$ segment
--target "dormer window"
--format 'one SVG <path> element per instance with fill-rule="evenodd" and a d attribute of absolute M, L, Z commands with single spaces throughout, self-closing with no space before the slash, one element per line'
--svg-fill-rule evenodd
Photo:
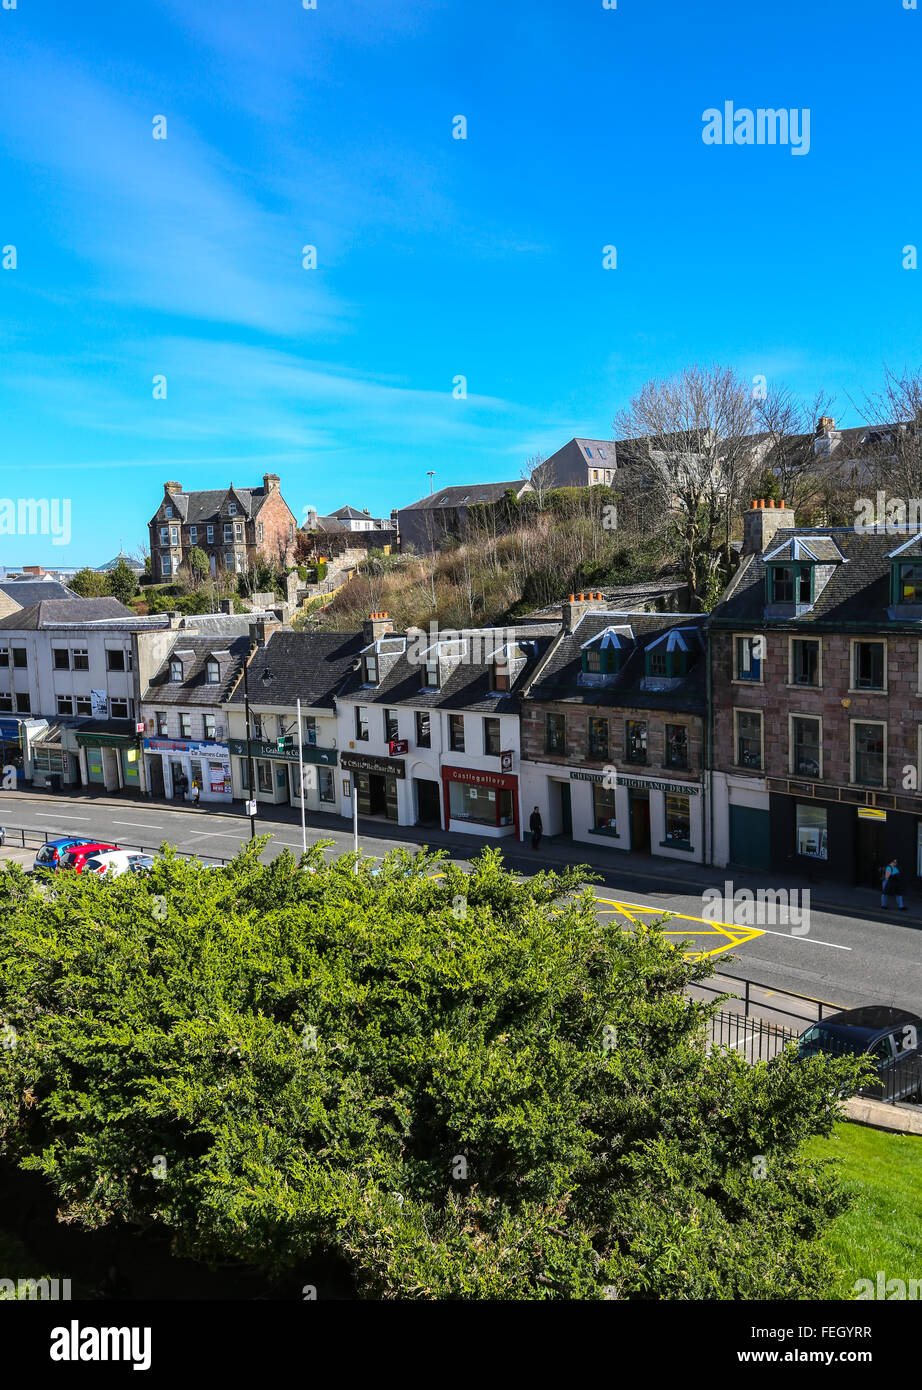
<path fill-rule="evenodd" d="M 813 567 L 809 565 L 774 565 L 769 567 L 769 603 L 784 603 L 811 604 L 813 600 Z"/>
<path fill-rule="evenodd" d="M 378 662 L 376 650 L 372 650 L 364 657 L 364 683 L 374 685 L 378 684 Z"/>
<path fill-rule="evenodd" d="M 210 684 L 218 684 L 220 677 L 220 666 L 218 661 L 214 659 L 209 659 L 206 664 L 206 682 Z"/>
<path fill-rule="evenodd" d="M 922 563 L 914 561 L 899 564 L 897 576 L 897 592 L 896 601 L 901 604 L 922 604 Z"/>
<path fill-rule="evenodd" d="M 645 654 L 645 674 L 649 677 L 664 679 L 674 679 L 687 675 L 688 665 L 688 653 L 679 647 L 668 649 L 666 643 L 660 643 Z"/>
<path fill-rule="evenodd" d="M 174 683 L 181 683 L 183 679 L 183 669 L 182 662 L 178 660 L 170 660 L 170 681 Z"/>
<path fill-rule="evenodd" d="M 439 665 L 437 657 L 432 657 L 431 659 L 427 659 L 424 665 L 422 679 L 423 688 L 432 688 L 436 689 L 440 687 L 439 670 Z"/>
<path fill-rule="evenodd" d="M 230 501 L 228 505 L 228 514 L 232 516 L 237 514 L 237 506 L 234 501 Z"/>

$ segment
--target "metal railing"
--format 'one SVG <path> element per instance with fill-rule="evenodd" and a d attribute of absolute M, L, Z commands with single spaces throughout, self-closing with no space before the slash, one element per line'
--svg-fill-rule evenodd
<path fill-rule="evenodd" d="M 41 849 L 42 845 L 52 840 L 61 838 L 60 834 L 53 832 L 44 832 L 28 828 L 4 826 L 0 838 L 0 846 Z M 161 845 L 147 846 L 134 843 L 100 838 L 99 843 L 111 844 L 115 849 L 131 851 L 156 856 L 161 854 Z M 194 852 L 181 850 L 173 846 L 176 856 L 198 861 L 202 856 Z M 233 857 L 229 858 L 218 855 L 209 855 L 207 862 L 225 865 L 233 862 Z"/>
<path fill-rule="evenodd" d="M 732 982 L 743 986 L 742 993 L 734 993 L 725 986 L 697 980 L 692 988 L 701 989 L 713 994 L 730 995 L 743 1003 L 743 1016 L 749 1016 L 754 1006 L 751 995 L 752 989 L 761 989 L 771 993 L 772 1003 L 760 1005 L 784 1016 L 809 1022 L 822 1020 L 824 1011 L 839 1012 L 844 1006 L 783 989 L 748 978 L 723 973 L 712 978 Z M 811 1006 L 815 1012 L 786 1008 L 775 1002 L 779 996 L 785 999 L 798 1001 L 802 1004 Z"/>
<path fill-rule="evenodd" d="M 712 1017 L 710 1024 L 710 1044 L 712 1048 L 725 1048 L 738 1052 L 751 1062 L 772 1060 L 788 1043 L 798 1040 L 798 1031 L 754 1016 L 722 1011 Z"/>

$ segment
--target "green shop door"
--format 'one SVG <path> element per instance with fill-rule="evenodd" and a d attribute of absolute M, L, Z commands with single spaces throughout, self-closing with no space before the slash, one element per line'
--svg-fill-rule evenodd
<path fill-rule="evenodd" d="M 87 773 L 89 783 L 105 785 L 105 777 L 103 761 L 103 751 L 101 747 L 88 746 L 86 750 Z"/>
<path fill-rule="evenodd" d="M 559 782 L 562 833 L 572 838 L 573 829 L 572 822 L 571 788 L 569 782 Z"/>
<path fill-rule="evenodd" d="M 140 753 L 135 749 L 121 749 L 123 782 L 126 789 L 139 790 L 140 784 Z"/>
<path fill-rule="evenodd" d="M 753 869 L 770 870 L 770 819 L 768 810 L 730 804 L 729 810 L 729 850 L 731 863 Z"/>

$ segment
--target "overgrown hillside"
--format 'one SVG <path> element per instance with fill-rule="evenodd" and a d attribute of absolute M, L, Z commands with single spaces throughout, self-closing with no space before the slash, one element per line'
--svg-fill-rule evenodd
<path fill-rule="evenodd" d="M 675 545 L 663 527 L 632 525 L 618 529 L 613 526 L 615 507 L 620 520 L 623 504 L 608 487 L 557 490 L 539 499 L 527 496 L 517 503 L 510 493 L 502 503 L 470 509 L 468 532 L 463 542 L 445 537 L 439 550 L 419 556 L 387 556 L 372 552 L 360 572 L 320 613 L 315 611 L 309 620 L 341 630 L 356 629 L 370 611 L 387 611 L 399 630 L 412 625 L 426 627 L 432 620 L 447 628 L 499 623 L 566 597 L 570 592 L 649 580 L 676 569 Z"/>

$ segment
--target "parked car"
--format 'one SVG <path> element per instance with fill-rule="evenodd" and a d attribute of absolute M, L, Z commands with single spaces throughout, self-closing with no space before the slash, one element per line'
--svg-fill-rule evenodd
<path fill-rule="evenodd" d="M 86 861 L 84 868 L 86 872 L 93 872 L 103 875 L 119 876 L 124 873 L 132 871 L 139 872 L 135 864 L 141 860 L 146 860 L 148 864 L 152 866 L 153 860 L 148 856 L 140 854 L 136 851 L 118 850 L 110 850 L 91 855 Z"/>
<path fill-rule="evenodd" d="M 38 851 L 33 862 L 33 871 L 56 871 L 61 865 L 61 860 L 68 851 L 77 846 L 96 843 L 79 836 L 70 835 L 47 841 Z"/>
<path fill-rule="evenodd" d="M 58 867 L 63 870 L 71 869 L 77 872 L 82 872 L 90 858 L 105 852 L 116 851 L 116 846 L 107 843 L 95 842 L 86 842 L 75 845 L 62 856 Z"/>
<path fill-rule="evenodd" d="M 862 1095 L 896 1101 L 922 1095 L 922 1017 L 901 1009 L 873 1005 L 839 1012 L 825 1018 L 805 1031 L 799 1039 L 798 1049 L 800 1057 L 810 1057 L 820 1053 L 835 1055 L 868 1055 L 873 1060 L 879 1081 L 862 1088 Z"/>
<path fill-rule="evenodd" d="M 133 853 L 129 855 L 131 871 L 142 876 L 148 876 L 154 865 L 154 858 L 150 855 L 139 853 Z"/>

